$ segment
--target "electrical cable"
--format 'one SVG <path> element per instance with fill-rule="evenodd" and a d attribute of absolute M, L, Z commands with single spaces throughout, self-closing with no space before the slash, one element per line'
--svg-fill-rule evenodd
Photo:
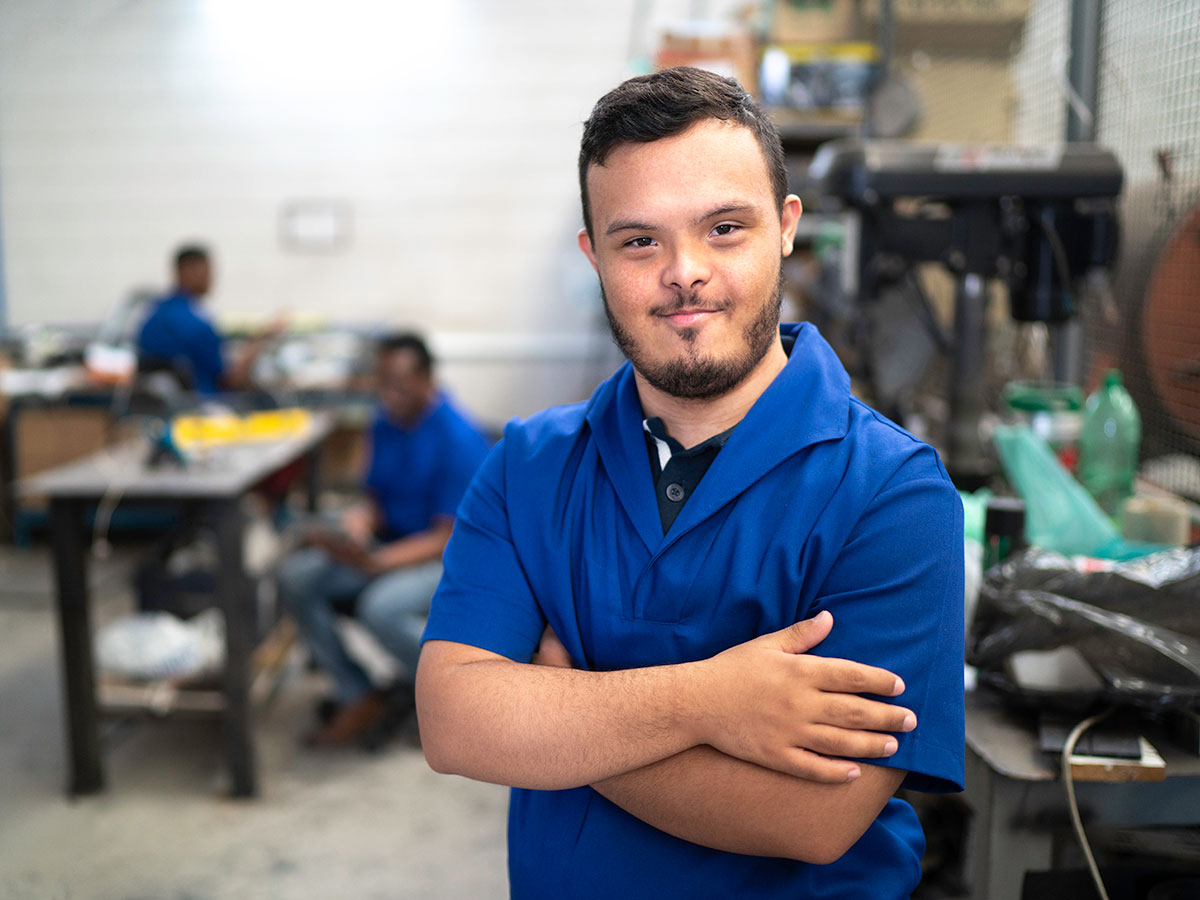
<path fill-rule="evenodd" d="M 1085 719 L 1076 725 L 1068 736 L 1062 752 L 1061 763 L 1061 772 L 1068 799 L 1068 807 L 1075 833 L 1086 860 L 1090 874 L 1095 884 L 1101 900 L 1110 900 L 1082 824 L 1074 787 L 1074 780 L 1071 768 L 1071 758 L 1078 742 L 1085 732 L 1112 712 L 1111 708 Z"/>
<path fill-rule="evenodd" d="M 120 476 L 125 466 L 138 463 L 134 461 L 145 456 L 146 448 L 137 442 L 137 456 L 132 459 L 128 458 L 128 447 L 106 448 L 96 456 L 96 465 L 106 477 L 107 485 L 98 503 L 93 521 L 91 552 L 96 559 L 107 559 L 111 554 L 111 547 L 107 539 L 112 517 L 123 496 L 127 481 Z M 118 449 L 126 452 L 117 453 Z"/>
<path fill-rule="evenodd" d="M 1040 215 L 1034 219 L 1040 227 L 1050 246 L 1058 276 L 1064 290 L 1070 290 L 1073 281 L 1066 249 L 1056 228 L 1049 220 L 1048 211 L 1043 209 Z"/>
<path fill-rule="evenodd" d="M 921 323 L 929 334 L 940 353 L 948 354 L 952 347 L 952 341 L 945 333 L 937 321 L 928 295 L 921 284 L 918 274 L 910 267 L 906 267 L 903 278 L 910 291 L 906 296 L 910 304 L 914 308 Z"/>

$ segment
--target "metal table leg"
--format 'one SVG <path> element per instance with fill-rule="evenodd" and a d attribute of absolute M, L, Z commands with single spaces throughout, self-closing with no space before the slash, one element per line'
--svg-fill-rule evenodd
<path fill-rule="evenodd" d="M 322 443 L 318 443 L 305 456 L 305 473 L 306 511 L 310 513 L 317 513 L 319 505 L 319 498 L 321 483 L 320 470 Z"/>
<path fill-rule="evenodd" d="M 104 789 L 99 730 L 99 717 L 96 700 L 86 554 L 84 547 L 84 503 L 76 499 L 53 499 L 50 505 L 50 524 L 57 592 L 57 605 L 61 656 L 63 668 L 69 764 L 68 792 L 72 795 L 96 793 Z"/>
<path fill-rule="evenodd" d="M 215 536 L 219 568 L 216 581 L 218 602 L 224 613 L 226 636 L 226 656 L 224 678 L 224 691 L 226 699 L 225 726 L 226 743 L 231 779 L 231 793 L 239 798 L 257 795 L 256 767 L 253 743 L 252 712 L 249 695 L 251 654 L 255 643 L 253 605 L 253 593 L 245 570 L 242 542 L 244 530 L 242 513 L 237 498 L 208 503 L 208 520 Z"/>
<path fill-rule="evenodd" d="M 1022 894 L 1025 872 L 1051 870 L 1053 861 L 1053 840 L 1049 833 L 1029 827 L 1028 819 L 1031 810 L 1039 808 L 1047 794 L 1058 795 L 1058 782 L 1021 782 L 999 775 L 968 746 L 966 754 L 966 799 L 973 811 L 968 833 L 967 881 L 971 886 L 971 897 L 980 900 L 1019 900 Z"/>

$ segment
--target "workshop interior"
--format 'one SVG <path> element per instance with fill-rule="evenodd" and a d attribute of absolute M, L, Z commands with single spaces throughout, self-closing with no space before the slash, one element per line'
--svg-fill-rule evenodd
<path fill-rule="evenodd" d="M 587 398 L 621 363 L 594 273 L 579 249 L 578 142 L 593 101 L 626 77 L 690 65 L 735 78 L 767 109 L 782 137 L 790 189 L 803 203 L 793 253 L 782 261 L 782 320 L 812 323 L 835 350 L 859 399 L 936 450 L 963 503 L 966 790 L 956 795 L 901 793 L 916 810 L 927 839 L 916 898 L 1174 900 L 1200 897 L 1200 4 L 1192 0 L 626 0 L 605 3 L 220 0 L 4 0 L 0 15 L 0 898 L 507 896 L 504 788 L 431 772 L 411 707 L 389 709 L 341 753 L 316 753 L 299 738 L 326 686 L 274 581 L 301 528 L 346 508 L 360 491 L 377 399 L 376 346 L 399 331 L 426 338 L 440 385 L 493 442 L 511 419 Z M 237 390 L 208 397 L 192 376 L 140 350 L 144 326 L 189 260 L 197 248 L 212 279 L 200 291 Z M 368 672 L 386 679 L 395 665 L 354 619 L 337 624 Z"/>

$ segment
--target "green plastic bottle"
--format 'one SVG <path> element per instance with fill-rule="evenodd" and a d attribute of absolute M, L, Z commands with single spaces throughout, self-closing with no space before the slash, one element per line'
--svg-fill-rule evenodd
<path fill-rule="evenodd" d="M 1141 438 L 1141 421 L 1136 405 L 1123 385 L 1121 372 L 1115 369 L 1106 372 L 1102 386 L 1088 397 L 1084 413 L 1080 444 L 1079 479 L 1104 511 L 1112 517 L 1119 517 L 1126 499 L 1132 494 Z"/>

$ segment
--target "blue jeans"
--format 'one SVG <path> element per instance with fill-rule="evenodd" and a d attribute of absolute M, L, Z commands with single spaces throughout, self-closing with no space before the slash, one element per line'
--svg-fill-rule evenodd
<path fill-rule="evenodd" d="M 324 550 L 306 547 L 284 559 L 278 575 L 279 595 L 296 622 L 317 664 L 333 678 L 339 703 L 356 702 L 373 687 L 365 669 L 349 655 L 336 628 L 337 610 L 353 607 L 355 616 L 380 644 L 403 665 L 410 680 L 415 676 L 421 638 L 433 594 L 443 572 L 440 560 L 395 570 L 374 577 L 332 560 Z"/>

